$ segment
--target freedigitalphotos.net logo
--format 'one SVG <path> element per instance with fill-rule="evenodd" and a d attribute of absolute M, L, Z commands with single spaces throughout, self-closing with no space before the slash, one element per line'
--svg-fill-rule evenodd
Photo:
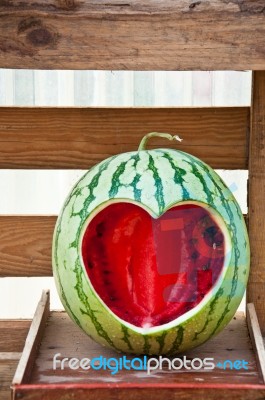
<path fill-rule="evenodd" d="M 214 358 L 197 358 L 189 359 L 185 356 L 178 358 L 169 358 L 161 356 L 157 357 L 149 357 L 145 356 L 141 357 L 128 357 L 124 355 L 118 358 L 114 357 L 107 358 L 102 356 L 92 358 L 92 359 L 86 357 L 81 359 L 75 357 L 73 358 L 62 358 L 60 353 L 56 353 L 53 358 L 53 370 L 63 370 L 68 368 L 73 370 L 77 370 L 79 369 L 84 371 L 93 370 L 108 370 L 113 376 L 123 370 L 136 371 L 145 371 L 147 375 L 151 375 L 152 371 L 165 370 L 170 370 L 177 371 L 182 369 L 187 370 L 192 370 L 196 371 L 201 370 L 212 370 L 216 368 L 227 370 L 248 370 L 248 362 L 244 360 L 227 360 L 215 362 Z"/>

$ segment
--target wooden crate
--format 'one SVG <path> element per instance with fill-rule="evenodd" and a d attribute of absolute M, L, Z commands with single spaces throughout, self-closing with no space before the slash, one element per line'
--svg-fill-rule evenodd
<path fill-rule="evenodd" d="M 202 358 L 214 358 L 215 364 L 222 363 L 228 359 L 234 363 L 237 360 L 245 360 L 248 364 L 247 369 L 234 369 L 218 367 L 209 371 L 190 371 L 183 368 L 177 371 L 164 369 L 153 372 L 149 375 L 144 371 L 129 371 L 123 370 L 114 375 L 108 370 L 73 370 L 68 367 L 53 369 L 53 358 L 55 354 L 60 353 L 59 359 L 66 357 L 71 358 L 75 357 L 80 360 L 85 357 L 92 358 L 102 356 L 107 358 L 123 356 L 117 352 L 102 347 L 90 339 L 73 323 L 65 312 L 50 312 L 49 307 L 49 291 L 44 291 L 36 311 L 12 385 L 12 399 L 69 399 L 95 399 L 100 400 L 123 399 L 127 398 L 136 400 L 151 396 L 154 400 L 163 398 L 172 399 L 187 399 L 193 396 L 197 398 L 218 399 L 222 398 L 237 399 L 241 398 L 254 400 L 263 398 L 265 394 L 265 352 L 254 306 L 249 304 L 247 310 L 247 320 L 242 312 L 238 312 L 223 332 L 200 347 L 185 353 L 186 359 Z M 248 333 L 248 328 L 251 335 L 251 341 Z"/>
<path fill-rule="evenodd" d="M 112 154 L 135 149 L 140 137 L 149 131 L 165 131 L 182 134 L 185 140 L 182 149 L 198 156 L 216 168 L 234 169 L 249 168 L 249 212 L 247 216 L 251 246 L 251 270 L 247 293 L 248 301 L 255 305 L 262 334 L 265 335 L 265 276 L 264 253 L 265 231 L 265 61 L 264 44 L 265 32 L 263 0 L 227 1 L 164 0 L 102 1 L 97 0 L 29 1 L 22 0 L 0 4 L 0 64 L 1 68 L 159 70 L 254 70 L 252 108 L 161 108 L 157 109 L 77 108 L 0 108 L 0 168 L 87 168 Z M 0 276 L 51 276 L 51 239 L 56 217 L 30 216 L 0 216 Z M 190 398 L 220 397 L 253 399 L 264 397 L 264 386 L 258 373 L 258 361 L 253 362 L 253 382 L 246 383 L 236 374 L 222 374 L 217 371 L 215 380 L 208 375 L 203 383 L 184 372 L 181 376 L 187 376 L 187 382 L 162 383 L 153 381 L 144 387 L 124 381 L 118 385 L 104 382 L 91 384 L 90 388 L 80 384 L 76 397 L 82 397 L 89 389 L 91 398 L 107 396 L 111 398 L 140 397 L 145 390 L 149 397 Z M 21 352 L 29 321 L 0 321 L 0 399 L 6 399 L 11 379 Z M 35 353 L 43 333 L 42 349 L 51 331 L 49 325 L 45 330 L 42 323 L 27 368 L 34 368 L 13 385 L 18 399 L 23 394 L 24 398 L 46 398 L 47 385 L 32 382 L 41 353 Z M 242 349 L 236 353 L 254 360 L 245 319 L 238 318 L 231 323 L 237 326 L 227 338 L 232 346 L 242 343 Z M 203 348 L 208 352 L 214 342 L 215 354 L 223 357 L 226 353 L 224 339 L 231 326 Z M 253 306 L 248 307 L 248 329 L 254 338 L 253 345 L 260 349 L 258 355 L 263 353 L 260 337 L 256 340 Z M 51 314 L 46 307 L 42 322 L 47 317 L 51 327 L 53 321 L 59 323 L 61 314 Z M 60 387 L 63 398 L 74 398 L 68 379 L 66 387 Z M 55 393 L 53 384 L 49 384 L 49 393 Z M 158 140 L 153 142 L 154 147 L 164 144 Z M 27 379 L 32 389 L 27 388 Z M 76 329 L 70 323 L 69 329 Z M 26 390 L 32 391 L 26 397 Z M 34 330 L 35 320 L 30 331 Z"/>

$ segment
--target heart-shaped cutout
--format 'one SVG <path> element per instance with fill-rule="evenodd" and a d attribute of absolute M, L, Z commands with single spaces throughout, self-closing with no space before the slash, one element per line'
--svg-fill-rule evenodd
<path fill-rule="evenodd" d="M 138 327 L 151 327 L 166 324 L 192 309 L 199 304 L 216 283 L 224 265 L 225 253 L 225 244 L 224 235 L 214 216 L 203 205 L 193 204 L 180 204 L 171 208 L 158 218 L 154 218 L 142 207 L 134 203 L 121 202 L 111 203 L 97 213 L 87 226 L 82 239 L 82 257 L 90 281 L 96 292 L 103 302 L 120 318 Z"/>

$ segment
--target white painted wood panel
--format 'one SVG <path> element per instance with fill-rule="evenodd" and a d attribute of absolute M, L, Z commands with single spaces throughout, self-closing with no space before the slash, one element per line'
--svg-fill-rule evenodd
<path fill-rule="evenodd" d="M 35 106 L 148 106 L 234 106 L 250 106 L 251 71 L 192 71 L 174 71 L 170 72 L 158 71 L 154 72 L 144 71 L 67 71 L 42 71 L 20 70 L 1 70 L 0 71 L 0 105 Z"/>

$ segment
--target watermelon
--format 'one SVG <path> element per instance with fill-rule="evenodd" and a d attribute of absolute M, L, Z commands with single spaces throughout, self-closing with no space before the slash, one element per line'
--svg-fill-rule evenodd
<path fill-rule="evenodd" d="M 146 142 L 151 136 L 161 136 L 170 140 L 177 138 L 167 134 L 150 133 L 143 138 L 138 151 L 119 154 L 102 161 L 89 170 L 76 184 L 67 198 L 56 223 L 53 241 L 53 271 L 56 284 L 62 302 L 71 319 L 89 336 L 97 342 L 121 352 L 152 355 L 170 355 L 190 349 L 203 343 L 223 329 L 234 315 L 243 296 L 248 278 L 250 253 L 248 237 L 244 219 L 239 206 L 233 195 L 216 172 L 201 160 L 187 153 L 167 148 L 145 150 Z"/>

